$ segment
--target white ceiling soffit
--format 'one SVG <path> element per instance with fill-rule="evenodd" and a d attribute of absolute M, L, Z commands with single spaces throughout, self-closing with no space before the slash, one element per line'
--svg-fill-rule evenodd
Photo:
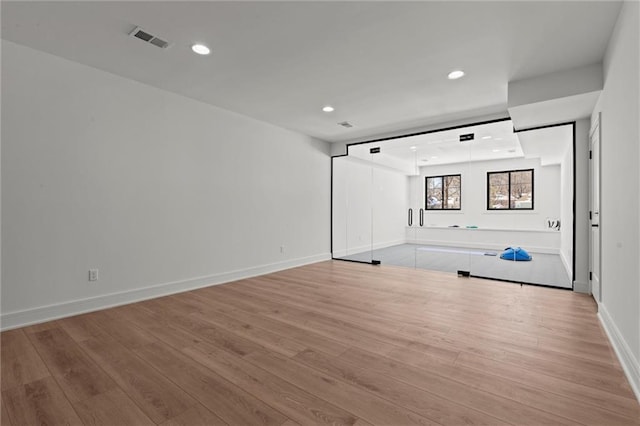
<path fill-rule="evenodd" d="M 578 95 L 545 101 L 527 105 L 523 105 L 509 109 L 509 113 L 514 123 L 517 130 L 537 127 L 552 124 L 575 121 L 582 118 L 589 117 L 593 111 L 601 92 L 597 91 Z"/>
<path fill-rule="evenodd" d="M 527 1 L 331 2 L 273 2 L 139 1 L 2 2 L 2 38 L 21 44 L 325 140 L 340 141 L 476 115 L 477 111 L 507 110 L 507 82 L 601 62 L 621 5 L 620 1 Z M 137 25 L 172 42 L 170 49 L 158 49 L 127 35 Z M 195 42 L 207 44 L 213 52 L 205 57 L 194 55 L 189 48 Z M 467 76 L 452 82 L 445 77 L 454 69 L 463 69 Z M 330 103 L 336 111 L 323 114 L 321 108 Z M 347 129 L 336 124 L 347 120 L 355 127 Z"/>
<path fill-rule="evenodd" d="M 508 110 L 516 130 L 537 127 L 557 123 L 573 121 L 590 116 L 593 110 L 604 85 L 603 69 L 601 62 L 583 67 L 553 73 L 518 81 L 509 82 L 508 91 Z"/>

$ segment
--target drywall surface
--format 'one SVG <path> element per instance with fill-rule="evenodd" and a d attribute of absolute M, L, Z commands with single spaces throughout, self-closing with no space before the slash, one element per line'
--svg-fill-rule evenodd
<path fill-rule="evenodd" d="M 638 169 L 640 140 L 639 117 L 640 34 L 639 29 L 640 3 L 628 0 L 623 5 L 605 56 L 604 65 L 605 82 L 603 92 L 593 114 L 601 113 L 601 204 L 600 226 L 601 230 L 601 281 L 602 299 L 599 309 L 600 315 L 637 395 L 640 388 L 640 245 L 640 211 L 639 207 L 640 177 Z"/>
<path fill-rule="evenodd" d="M 360 159 L 348 157 L 335 157 L 333 163 L 333 257 L 339 257 L 374 249 L 405 243 L 404 227 L 407 219 L 406 211 L 407 178 L 404 174 L 375 166 Z"/>
<path fill-rule="evenodd" d="M 2 41 L 2 316 L 6 327 L 168 293 L 329 258 L 330 162 L 328 143 L 9 42 Z M 88 282 L 88 269 L 99 268 L 99 281 Z"/>

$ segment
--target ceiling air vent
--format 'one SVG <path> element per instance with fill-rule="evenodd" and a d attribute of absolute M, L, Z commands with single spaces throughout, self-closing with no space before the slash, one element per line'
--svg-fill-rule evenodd
<path fill-rule="evenodd" d="M 346 128 L 352 128 L 353 126 L 352 124 L 346 121 L 343 122 L 338 123 L 338 125 L 339 125 Z"/>
<path fill-rule="evenodd" d="M 170 43 L 150 33 L 139 27 L 135 27 L 129 34 L 131 36 L 153 45 L 160 48 L 166 48 L 170 46 Z"/>

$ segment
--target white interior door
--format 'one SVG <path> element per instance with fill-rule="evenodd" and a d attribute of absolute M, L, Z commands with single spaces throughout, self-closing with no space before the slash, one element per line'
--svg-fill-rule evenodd
<path fill-rule="evenodd" d="M 590 136 L 590 268 L 591 290 L 594 299 L 599 303 L 601 300 L 601 282 L 600 259 L 600 239 L 601 235 L 600 224 L 600 126 L 600 116 L 598 115 L 597 120 Z"/>

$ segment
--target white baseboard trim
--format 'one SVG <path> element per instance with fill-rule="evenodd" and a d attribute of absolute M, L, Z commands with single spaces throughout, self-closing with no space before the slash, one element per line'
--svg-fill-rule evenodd
<path fill-rule="evenodd" d="M 574 281 L 574 284 L 573 291 L 576 292 L 588 294 L 592 293 L 591 292 L 591 290 L 589 282 Z"/>
<path fill-rule="evenodd" d="M 0 316 L 0 330 L 8 330 L 80 314 L 141 301 L 191 290 L 230 282 L 327 260 L 331 258 L 330 254 L 326 253 L 318 255 L 310 256 L 243 269 L 166 283 L 115 293 L 77 300 L 19 311 L 4 313 Z"/>
<path fill-rule="evenodd" d="M 599 303 L 598 316 L 618 358 L 637 399 L 640 403 L 640 364 L 629 347 L 604 305 Z"/>
<path fill-rule="evenodd" d="M 439 246 L 454 247 L 469 248 L 478 249 L 481 244 L 484 250 L 485 249 L 495 250 L 501 252 L 507 247 L 503 244 L 471 242 L 439 240 L 409 239 L 406 242 L 410 244 L 433 245 Z M 533 253 L 559 254 L 560 250 L 556 248 L 544 247 L 538 247 L 526 246 L 525 248 L 528 252 Z"/>

